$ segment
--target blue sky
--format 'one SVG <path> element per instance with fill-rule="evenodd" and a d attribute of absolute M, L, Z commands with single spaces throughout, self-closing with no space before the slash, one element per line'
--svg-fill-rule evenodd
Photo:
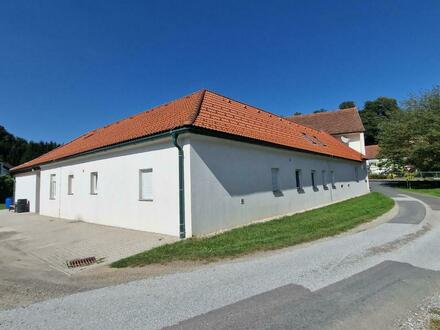
<path fill-rule="evenodd" d="M 440 1 L 292 1 L 146 1 L 15 1 L 3 0 L 0 5 L 0 124 L 14 134 L 29 139 L 65 142 L 87 131 L 203 88 L 211 89 L 225 95 L 282 115 L 312 111 L 320 108 L 333 109 L 342 101 L 353 100 L 361 107 L 365 101 L 382 95 L 402 99 L 440 83 Z"/>

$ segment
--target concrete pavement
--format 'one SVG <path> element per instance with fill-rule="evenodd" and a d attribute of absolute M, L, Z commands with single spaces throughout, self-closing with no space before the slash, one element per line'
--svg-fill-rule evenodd
<path fill-rule="evenodd" d="M 31 213 L 12 213 L 5 210 L 0 210 L 0 259 L 17 259 L 31 257 L 43 262 L 47 266 L 67 274 L 73 274 L 85 268 L 68 268 L 66 261 L 74 259 L 94 256 L 105 264 L 152 248 L 160 245 L 176 241 L 176 237 L 159 234 L 106 226 L 79 221 L 54 218 Z M 10 263 L 2 264 L 3 272 L 10 266 Z M 87 270 L 94 266 L 86 266 Z"/>
<path fill-rule="evenodd" d="M 134 278 L 139 279 L 141 275 L 125 272 L 123 277 L 116 272 L 109 273 L 102 265 L 165 243 L 177 240 L 169 236 L 92 224 L 88 223 L 48 217 L 32 214 L 22 214 L 10 213 L 6 210 L 0 210 L 0 309 L 27 305 L 35 302 L 90 289 L 128 281 Z M 102 263 L 84 267 L 74 268 L 68 268 L 66 264 L 68 260 L 91 256 L 101 259 Z"/>
<path fill-rule="evenodd" d="M 440 212 L 431 209 L 425 203 L 391 190 L 401 208 L 397 217 L 404 221 L 390 222 L 353 234 L 339 236 L 285 249 L 200 267 L 190 272 L 182 272 L 76 294 L 35 304 L 25 308 L 0 312 L 0 327 L 11 329 L 41 328 L 69 329 L 77 328 L 110 329 L 128 328 L 135 329 L 155 329 L 170 326 L 181 328 L 304 328 L 311 329 L 336 328 L 341 329 L 364 328 L 387 329 L 395 326 L 395 320 L 405 316 L 408 311 L 427 295 L 438 293 L 440 289 L 440 239 Z M 410 211 L 415 207 L 425 209 L 425 218 L 411 221 L 414 217 Z M 420 218 L 422 213 L 416 211 L 416 216 Z M 417 203 L 409 206 L 405 203 Z"/>

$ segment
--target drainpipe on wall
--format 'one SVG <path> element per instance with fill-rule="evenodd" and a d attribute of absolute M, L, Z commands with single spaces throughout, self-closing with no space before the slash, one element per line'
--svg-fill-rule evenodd
<path fill-rule="evenodd" d="M 333 177 L 331 177 L 330 180 L 330 194 L 331 202 L 333 202 Z M 328 173 L 331 174 L 331 166 L 329 166 L 329 162 L 327 160 L 328 168 Z M 331 155 L 332 163 L 334 158 L 333 155 Z M 334 177 L 334 173 L 333 171 L 333 175 Z"/>
<path fill-rule="evenodd" d="M 184 157 L 183 148 L 178 143 L 178 138 L 179 134 L 175 132 L 172 132 L 172 137 L 174 146 L 178 149 L 178 160 L 179 174 L 178 172 L 179 178 L 179 237 L 184 239 L 186 235 L 185 232 L 185 205 L 184 182 Z"/>

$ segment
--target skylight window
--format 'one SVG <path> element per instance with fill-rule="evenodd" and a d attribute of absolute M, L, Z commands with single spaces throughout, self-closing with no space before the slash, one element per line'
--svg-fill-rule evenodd
<path fill-rule="evenodd" d="M 326 146 L 328 146 L 324 143 L 318 138 L 314 135 L 313 136 L 309 136 L 307 133 L 303 132 L 302 133 L 303 135 L 306 140 L 311 143 L 315 145 Z"/>

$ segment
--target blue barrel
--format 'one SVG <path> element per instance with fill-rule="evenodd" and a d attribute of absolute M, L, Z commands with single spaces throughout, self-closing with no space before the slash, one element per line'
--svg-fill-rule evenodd
<path fill-rule="evenodd" d="M 13 198 L 9 197 L 5 199 L 5 205 L 6 209 L 9 209 L 12 203 L 12 199 Z"/>

